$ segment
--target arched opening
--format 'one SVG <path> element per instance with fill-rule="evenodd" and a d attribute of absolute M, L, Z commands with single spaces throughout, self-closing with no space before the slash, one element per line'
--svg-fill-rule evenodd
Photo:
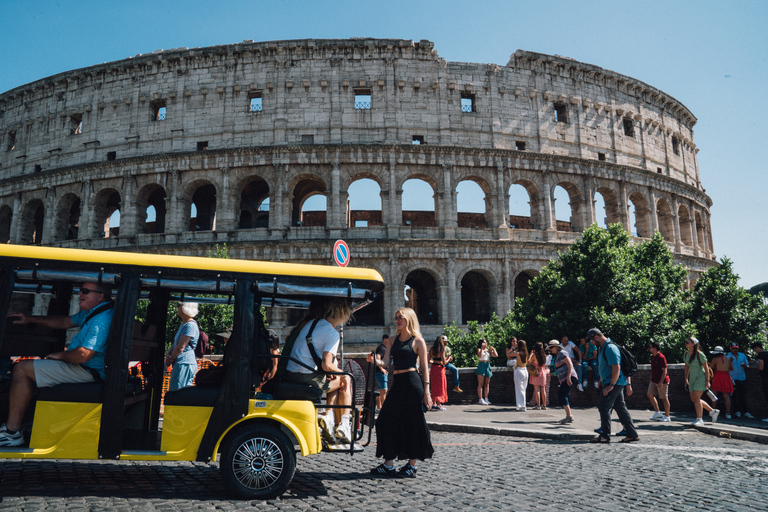
<path fill-rule="evenodd" d="M 10 243 L 11 233 L 11 229 L 13 214 L 12 208 L 7 205 L 0 207 L 0 243 L 5 244 Z"/>
<path fill-rule="evenodd" d="M 198 187 L 192 195 L 192 202 L 190 208 L 190 231 L 212 231 L 216 230 L 216 189 L 214 185 L 210 184 L 205 184 Z"/>
<path fill-rule="evenodd" d="M 617 196 L 611 189 L 602 187 L 597 189 L 595 196 L 595 222 L 601 227 L 606 228 L 612 224 L 620 223 L 618 200 Z"/>
<path fill-rule="evenodd" d="M 678 217 L 680 236 L 682 244 L 688 247 L 693 247 L 692 224 L 687 206 L 681 205 L 678 210 Z"/>
<path fill-rule="evenodd" d="M 640 193 L 636 192 L 631 194 L 629 198 L 630 202 L 629 208 L 630 226 L 635 229 L 630 233 L 635 237 L 644 238 L 651 238 L 650 221 L 650 210 L 648 207 L 648 202 L 645 197 Z"/>
<path fill-rule="evenodd" d="M 106 238 L 119 235 L 121 194 L 114 189 L 109 188 L 101 191 L 97 194 L 94 200 L 94 223 L 91 225 L 95 226 L 94 234 L 96 238 Z"/>
<path fill-rule="evenodd" d="M 470 180 L 464 180 L 459 182 L 456 188 L 457 200 L 457 226 L 461 228 L 470 228 L 483 229 L 487 227 L 487 221 L 486 214 L 487 210 L 486 199 L 486 194 L 477 182 Z"/>
<path fill-rule="evenodd" d="M 461 281 L 461 296 L 462 324 L 466 324 L 470 321 L 487 322 L 491 319 L 492 307 L 490 293 L 490 287 L 488 281 L 483 274 L 475 271 L 470 271 L 465 274 Z"/>
<path fill-rule="evenodd" d="M 327 209 L 326 186 L 319 178 L 310 177 L 300 181 L 294 188 L 291 221 L 291 225 L 295 227 L 308 226 L 326 226 L 327 222 Z"/>
<path fill-rule="evenodd" d="M 144 226 L 143 232 L 148 234 L 157 233 L 164 233 L 165 229 L 166 213 L 166 193 L 164 189 L 158 186 L 147 196 L 147 206 L 145 211 Z"/>
<path fill-rule="evenodd" d="M 242 190 L 241 195 L 238 229 L 269 228 L 269 187 L 265 180 L 258 178 L 247 183 Z"/>
<path fill-rule="evenodd" d="M 510 186 L 509 191 L 509 225 L 511 229 L 542 229 L 539 212 L 540 206 L 538 195 L 538 191 L 531 182 L 521 181 Z"/>
<path fill-rule="evenodd" d="M 414 227 L 436 227 L 436 215 L 434 194 L 434 190 L 429 183 L 421 179 L 414 178 L 403 182 L 402 203 L 402 225 Z"/>
<path fill-rule="evenodd" d="M 81 212 L 81 200 L 77 195 L 70 193 L 65 195 L 58 201 L 54 223 L 54 227 L 52 235 L 53 241 L 68 240 L 77 240 L 79 232 L 79 224 Z"/>
<path fill-rule="evenodd" d="M 21 228 L 19 234 L 19 243 L 27 245 L 32 244 L 40 245 L 42 243 L 43 223 L 45 211 L 43 201 L 39 199 L 33 199 L 25 206 L 21 212 L 20 220 L 21 224 Z"/>
<path fill-rule="evenodd" d="M 556 224 L 556 230 L 567 232 L 581 232 L 583 229 L 581 218 L 581 197 L 578 188 L 572 184 L 568 183 L 561 183 L 554 188 L 553 195 Z"/>
<path fill-rule="evenodd" d="M 372 179 L 366 178 L 355 180 L 348 188 L 348 194 L 346 223 L 347 227 L 358 227 L 379 226 L 383 225 L 382 210 L 381 188 L 377 182 Z M 369 306 L 363 309 L 371 308 Z"/>
<path fill-rule="evenodd" d="M 421 325 L 435 325 L 440 323 L 439 314 L 439 300 L 435 278 L 429 272 L 422 270 L 415 270 L 408 275 L 405 282 L 404 291 L 405 306 L 414 309 Z"/>
<path fill-rule="evenodd" d="M 698 248 L 704 251 L 706 247 L 705 234 L 705 229 L 700 212 L 696 211 L 695 214 L 695 221 L 697 237 Z"/>
<path fill-rule="evenodd" d="M 530 289 L 530 281 L 536 277 L 539 272 L 535 270 L 522 270 L 516 277 L 514 283 L 514 299 L 523 299 L 529 296 Z"/>
<path fill-rule="evenodd" d="M 674 235 L 674 229 L 673 224 L 674 220 L 671 209 L 667 201 L 662 198 L 657 201 L 657 214 L 659 230 L 662 235 L 667 242 L 673 243 L 675 242 Z"/>

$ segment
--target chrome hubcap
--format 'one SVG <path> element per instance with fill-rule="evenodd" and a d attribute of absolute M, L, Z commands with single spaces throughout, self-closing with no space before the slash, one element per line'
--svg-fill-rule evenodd
<path fill-rule="evenodd" d="M 243 486 L 252 489 L 261 489 L 272 485 L 282 473 L 285 461 L 282 453 L 274 442 L 268 439 L 260 438 L 252 438 L 241 444 L 236 451 L 232 463 L 234 475 Z"/>

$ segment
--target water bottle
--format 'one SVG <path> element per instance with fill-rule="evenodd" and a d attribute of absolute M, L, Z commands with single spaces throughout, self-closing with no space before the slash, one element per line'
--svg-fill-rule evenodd
<path fill-rule="evenodd" d="M 706 389 L 706 393 L 709 398 L 714 402 L 716 402 L 718 399 L 714 392 L 713 393 L 710 389 Z"/>

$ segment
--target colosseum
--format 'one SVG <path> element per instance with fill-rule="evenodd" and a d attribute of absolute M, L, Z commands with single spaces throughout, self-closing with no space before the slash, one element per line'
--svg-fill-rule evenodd
<path fill-rule="evenodd" d="M 249 42 L 205 48 L 176 48 L 62 73 L 0 93 L 0 240 L 10 243 L 200 255 L 226 242 L 231 257 L 332 265 L 331 247 L 340 238 L 350 245 L 352 265 L 378 269 L 389 288 L 346 329 L 347 341 L 376 342 L 399 306 L 409 302 L 417 311 L 427 336 L 440 331 L 443 324 L 487 320 L 494 311 L 503 314 L 527 291 L 529 279 L 594 222 L 619 223 L 637 239 L 648 238 L 658 229 L 692 281 L 714 262 L 709 199 L 700 179 L 693 136 L 694 115 L 675 98 L 639 80 L 572 59 L 517 50 L 506 65 L 450 62 L 440 58 L 429 40 L 364 39 Z M 460 211 L 457 195 L 475 187 L 483 211 Z M 273 312 L 271 325 L 290 324 L 293 315 Z M 512 198 L 522 196 L 526 211 L 509 213 Z M 567 218 L 556 218 L 556 193 L 563 194 L 558 208 L 567 208 Z M 412 186 L 416 199 L 404 200 Z"/>

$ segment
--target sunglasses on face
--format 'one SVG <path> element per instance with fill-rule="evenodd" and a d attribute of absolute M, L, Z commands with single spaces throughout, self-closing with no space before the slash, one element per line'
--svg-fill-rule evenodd
<path fill-rule="evenodd" d="M 91 293 L 103 293 L 102 291 L 98 290 L 90 289 L 83 287 L 82 286 L 79 290 L 79 293 L 85 295 L 87 295 Z"/>
<path fill-rule="evenodd" d="M 396 322 L 402 320 L 404 320 L 404 317 L 400 316 L 396 316 L 394 319 Z"/>

